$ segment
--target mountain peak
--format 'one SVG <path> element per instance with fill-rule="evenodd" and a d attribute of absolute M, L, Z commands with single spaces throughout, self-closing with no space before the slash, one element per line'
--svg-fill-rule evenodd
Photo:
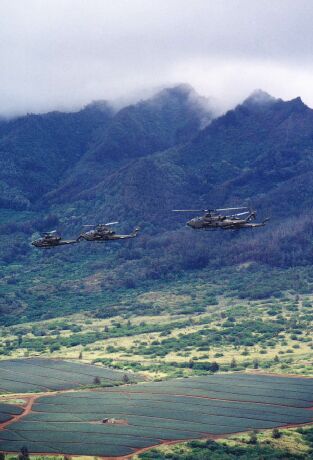
<path fill-rule="evenodd" d="M 298 109 L 302 110 L 307 108 L 306 104 L 302 101 L 301 97 L 297 97 L 289 101 L 288 102 L 289 105 L 297 109 Z"/>
<path fill-rule="evenodd" d="M 264 91 L 260 89 L 257 89 L 252 92 L 248 98 L 244 100 L 243 105 L 248 106 L 262 106 L 271 104 L 277 101 L 277 99 L 271 96 L 271 95 Z"/>
<path fill-rule="evenodd" d="M 93 111 L 94 110 L 104 112 L 108 112 L 112 110 L 112 109 L 108 101 L 104 100 L 96 100 L 91 102 L 82 108 L 84 109 L 82 110 L 89 110 Z"/>
<path fill-rule="evenodd" d="M 193 96 L 195 96 L 200 97 L 192 86 L 188 84 L 179 84 L 172 87 L 162 89 L 162 90 L 155 95 L 152 99 L 153 100 L 161 100 L 170 98 L 181 99 L 188 99 Z"/>

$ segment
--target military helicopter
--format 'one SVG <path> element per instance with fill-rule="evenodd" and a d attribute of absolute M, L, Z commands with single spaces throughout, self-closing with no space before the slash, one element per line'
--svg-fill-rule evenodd
<path fill-rule="evenodd" d="M 118 224 L 118 222 L 111 222 L 104 224 L 97 224 L 96 226 L 92 225 L 84 225 L 84 227 L 95 227 L 88 231 L 81 233 L 77 239 L 77 242 L 82 240 L 93 241 L 104 242 L 102 241 L 120 240 L 134 238 L 137 236 L 140 229 L 137 227 L 129 234 L 124 235 L 116 234 L 116 232 L 110 228 L 113 225 Z"/>
<path fill-rule="evenodd" d="M 57 234 L 56 230 L 52 230 L 54 231 L 46 232 L 42 233 L 42 238 L 39 239 L 31 242 L 32 245 L 38 248 L 50 248 L 63 245 L 65 245 L 74 244 L 78 242 L 75 240 L 63 240 L 61 236 Z"/>
<path fill-rule="evenodd" d="M 215 229 L 232 230 L 237 230 L 245 228 L 256 228 L 263 227 L 269 219 L 268 218 L 259 223 L 255 223 L 251 222 L 256 219 L 256 211 L 253 211 L 246 207 L 236 207 L 234 208 L 206 209 L 198 210 L 194 209 L 182 210 L 173 210 L 173 212 L 204 212 L 203 216 L 193 218 L 187 222 L 187 225 L 194 229 L 217 230 Z M 237 213 L 225 214 L 230 211 L 242 211 Z"/>

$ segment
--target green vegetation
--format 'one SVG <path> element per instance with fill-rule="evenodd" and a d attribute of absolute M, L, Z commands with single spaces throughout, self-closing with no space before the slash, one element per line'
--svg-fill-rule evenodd
<path fill-rule="evenodd" d="M 152 449 L 133 458 L 135 459 L 156 460 L 163 460 L 167 459 L 178 460 L 233 460 L 237 459 L 246 460 L 257 460 L 261 459 L 268 460 L 286 459 L 297 460 L 309 460 L 313 454 L 313 428 L 308 428 L 297 430 L 282 430 L 282 435 L 279 441 L 273 441 L 267 432 L 263 432 L 254 434 L 256 442 L 251 445 L 251 436 L 233 436 L 226 440 L 212 441 L 214 440 L 200 441 L 193 441 L 186 443 Z"/>
<path fill-rule="evenodd" d="M 67 316 L 1 327 L 0 350 L 1 358 L 33 356 L 76 359 L 102 364 L 120 369 L 144 372 L 155 378 L 179 376 L 205 373 L 209 371 L 223 371 L 263 369 L 283 373 L 313 374 L 311 358 L 313 343 L 311 324 L 313 317 L 311 313 L 313 280 L 311 268 L 281 269 L 270 269 L 260 266 L 250 265 L 213 271 L 208 269 L 186 274 L 171 281 L 147 283 L 145 287 L 108 293 L 104 291 L 85 291 L 84 283 L 79 289 L 83 295 L 75 294 L 76 279 L 84 267 L 77 267 L 78 271 L 69 270 L 69 279 L 65 282 L 56 270 L 45 286 L 42 279 L 42 292 L 48 291 L 51 302 L 60 304 L 52 313 L 61 315 L 67 301 L 67 295 L 61 296 L 63 282 L 70 290 L 71 282 L 73 295 L 66 307 L 73 305 L 73 312 Z M 41 313 L 35 301 L 26 312 L 30 315 Z M 80 298 L 84 312 L 76 313 L 80 304 L 74 302 Z M 34 296 L 39 286 L 38 281 L 29 292 Z M 87 296 L 90 308 L 86 310 L 85 296 Z M 13 318 L 25 321 L 26 317 Z M 44 279 L 46 273 L 38 275 Z"/>

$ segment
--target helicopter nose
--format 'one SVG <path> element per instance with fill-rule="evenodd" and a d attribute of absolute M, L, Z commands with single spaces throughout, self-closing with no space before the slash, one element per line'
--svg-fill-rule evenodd
<path fill-rule="evenodd" d="M 187 226 L 194 228 L 195 226 L 195 222 L 193 218 L 192 220 L 191 220 L 187 222 Z"/>

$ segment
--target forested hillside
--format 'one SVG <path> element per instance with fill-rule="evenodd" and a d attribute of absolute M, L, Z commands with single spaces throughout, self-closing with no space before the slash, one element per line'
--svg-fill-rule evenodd
<path fill-rule="evenodd" d="M 313 189 L 313 111 L 298 98 L 290 101 L 276 99 L 260 91 L 255 92 L 239 106 L 220 117 L 216 117 L 209 101 L 196 94 L 190 86 L 182 85 L 164 90 L 152 98 L 116 111 L 106 103 L 94 103 L 75 113 L 51 113 L 44 115 L 31 115 L 0 123 L 0 235 L 0 256 L 2 260 L 2 290 L 11 282 L 10 295 L 6 295 L 0 306 L 3 312 L 24 311 L 31 300 L 38 302 L 43 293 L 37 295 L 28 280 L 49 285 L 55 267 L 61 267 L 64 298 L 72 292 L 83 297 L 88 294 L 78 286 L 95 277 L 101 293 L 112 292 L 121 288 L 137 287 L 146 282 L 171 278 L 182 271 L 252 262 L 281 267 L 289 267 L 312 264 L 313 256 L 313 241 L 311 201 Z M 171 208 L 221 207 L 231 205 L 247 205 L 258 210 L 258 219 L 270 217 L 270 223 L 262 230 L 234 232 L 196 232 L 184 226 L 189 216 L 171 214 Z M 120 220 L 119 229 L 126 232 L 139 224 L 142 232 L 137 239 L 127 242 L 99 245 L 84 243 L 68 248 L 62 248 L 41 252 L 31 247 L 30 242 L 37 232 L 57 228 L 65 237 L 78 235 L 83 224 Z"/>

